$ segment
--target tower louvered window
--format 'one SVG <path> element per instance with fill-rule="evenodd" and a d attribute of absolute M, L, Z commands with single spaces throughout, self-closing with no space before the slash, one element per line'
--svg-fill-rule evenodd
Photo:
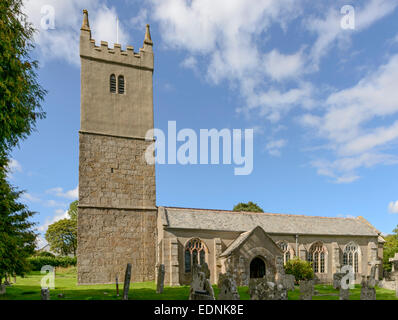
<path fill-rule="evenodd" d="M 112 93 L 116 93 L 116 77 L 113 73 L 110 77 L 110 92 Z"/>
<path fill-rule="evenodd" d="M 120 94 L 124 94 L 125 90 L 125 85 L 124 76 L 120 75 L 118 78 L 118 93 Z"/>

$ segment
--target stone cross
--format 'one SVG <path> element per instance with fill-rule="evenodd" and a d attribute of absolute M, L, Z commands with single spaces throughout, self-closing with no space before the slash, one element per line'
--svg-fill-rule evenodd
<path fill-rule="evenodd" d="M 394 257 L 389 259 L 389 262 L 393 263 L 392 264 L 392 271 L 393 273 L 396 272 L 398 273 L 398 252 L 396 253 L 395 253 Z"/>
<path fill-rule="evenodd" d="M 160 264 L 158 267 L 157 282 L 157 287 L 156 292 L 159 294 L 163 293 L 164 285 L 165 272 L 165 268 L 164 264 Z"/>
<path fill-rule="evenodd" d="M 128 300 L 128 294 L 130 285 L 131 277 L 131 273 L 132 265 L 129 263 L 126 268 L 124 284 L 123 291 L 123 300 Z"/>
<path fill-rule="evenodd" d="M 42 288 L 41 291 L 41 300 L 50 300 L 50 292 L 49 288 Z"/>

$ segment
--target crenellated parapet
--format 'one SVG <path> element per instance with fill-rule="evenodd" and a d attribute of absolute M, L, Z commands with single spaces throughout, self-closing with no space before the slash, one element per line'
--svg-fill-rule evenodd
<path fill-rule="evenodd" d="M 127 46 L 125 51 L 121 49 L 121 44 L 114 44 L 114 48 L 110 48 L 107 41 L 101 41 L 99 46 L 96 45 L 96 41 L 91 36 L 91 30 L 89 24 L 88 14 L 87 10 L 83 10 L 83 23 L 81 28 L 80 43 L 80 56 L 83 58 L 99 61 L 109 62 L 137 68 L 153 70 L 154 66 L 153 51 L 153 43 L 151 39 L 149 25 L 146 26 L 146 32 L 143 47 L 139 49 L 139 53 L 135 52 L 133 46 Z"/>

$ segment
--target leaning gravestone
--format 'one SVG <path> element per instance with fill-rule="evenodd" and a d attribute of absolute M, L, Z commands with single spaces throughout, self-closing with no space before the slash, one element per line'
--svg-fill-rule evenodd
<path fill-rule="evenodd" d="M 214 293 L 213 289 L 208 278 L 207 278 L 205 273 L 201 271 L 202 267 L 198 265 L 193 265 L 192 270 L 192 279 L 190 291 L 189 300 L 215 300 Z"/>
<path fill-rule="evenodd" d="M 42 288 L 41 291 L 41 300 L 50 300 L 50 292 L 49 288 Z"/>
<path fill-rule="evenodd" d="M 239 294 L 237 290 L 236 283 L 232 276 L 233 275 L 226 273 L 228 274 L 220 274 L 219 277 L 218 285 L 219 291 L 218 300 L 239 300 L 240 298 Z"/>
<path fill-rule="evenodd" d="M 124 285 L 123 290 L 123 300 L 128 300 L 128 295 L 131 278 L 131 272 L 132 266 L 131 264 L 127 264 L 125 275 Z"/>
<path fill-rule="evenodd" d="M 164 264 L 160 264 L 158 268 L 157 283 L 157 288 L 156 292 L 159 294 L 163 293 L 164 286 L 165 268 Z"/>
<path fill-rule="evenodd" d="M 314 295 L 314 280 L 301 280 L 299 284 L 300 296 L 300 300 L 312 300 L 312 296 Z"/>

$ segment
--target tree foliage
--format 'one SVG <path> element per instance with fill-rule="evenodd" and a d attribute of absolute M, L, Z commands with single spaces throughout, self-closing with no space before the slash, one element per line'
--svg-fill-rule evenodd
<path fill-rule="evenodd" d="M 314 274 L 312 266 L 310 262 L 303 260 L 302 260 L 297 257 L 296 257 L 292 259 L 291 259 L 286 263 L 285 268 L 285 273 L 294 275 L 296 282 L 298 282 L 301 280 L 310 280 L 314 278 Z"/>
<path fill-rule="evenodd" d="M 383 255 L 383 266 L 384 270 L 389 271 L 391 271 L 392 266 L 390 261 L 389 263 L 389 258 L 392 258 L 398 251 L 398 226 L 393 230 L 393 234 L 384 237 L 385 241 Z"/>
<path fill-rule="evenodd" d="M 29 218 L 33 216 L 34 212 L 29 211 L 26 206 L 18 201 L 22 191 L 18 191 L 9 184 L 6 179 L 6 169 L 0 170 L 0 283 L 5 278 L 6 274 L 11 275 L 24 275 L 29 269 L 29 265 L 27 258 L 34 253 L 36 238 L 36 234 L 33 230 L 34 223 L 30 222 Z M 7 164 L 5 157 L 0 157 L 0 168 L 5 168 Z"/>
<path fill-rule="evenodd" d="M 78 200 L 75 200 L 77 201 L 72 202 L 69 207 L 68 214 L 72 220 L 77 220 L 78 206 Z"/>
<path fill-rule="evenodd" d="M 70 204 L 68 212 L 70 219 L 63 219 L 56 222 L 50 225 L 46 231 L 45 238 L 50 245 L 51 250 L 61 255 L 65 256 L 71 254 L 76 256 L 77 244 L 77 209 L 78 201 L 75 201 Z"/>
<path fill-rule="evenodd" d="M 238 203 L 238 204 L 234 206 L 233 211 L 238 211 L 255 212 L 264 212 L 262 208 L 257 205 L 257 204 L 250 201 L 247 203 Z"/>
<path fill-rule="evenodd" d="M 23 0 L 2 0 L 0 3 L 0 150 L 3 154 L 7 154 L 12 148 L 17 145 L 19 140 L 24 139 L 35 129 L 36 119 L 45 117 L 45 113 L 41 110 L 41 103 L 46 93 L 38 83 L 36 71 L 37 67 L 37 61 L 32 60 L 29 55 L 34 46 L 33 43 L 33 37 L 35 30 L 22 11 Z"/>

